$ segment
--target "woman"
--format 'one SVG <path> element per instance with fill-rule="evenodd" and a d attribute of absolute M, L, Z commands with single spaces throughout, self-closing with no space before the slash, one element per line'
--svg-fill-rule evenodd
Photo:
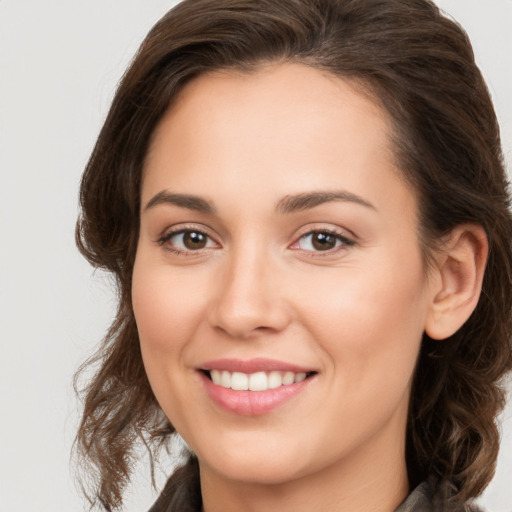
<path fill-rule="evenodd" d="M 184 1 L 162 18 L 148 35 L 122 81 L 83 177 L 77 238 L 80 249 L 93 265 L 113 271 L 119 285 L 119 311 L 95 360 L 100 367 L 88 388 L 76 447 L 97 479 L 88 497 L 108 511 L 120 507 L 137 440 L 143 442 L 154 456 L 176 430 L 191 448 L 186 464 L 172 475 L 152 511 L 311 510 L 380 510 L 384 511 L 465 510 L 491 479 L 498 449 L 498 434 L 494 419 L 504 404 L 499 382 L 512 367 L 510 329 L 512 228 L 497 123 L 490 99 L 465 33 L 427 0 L 247 0 Z"/>

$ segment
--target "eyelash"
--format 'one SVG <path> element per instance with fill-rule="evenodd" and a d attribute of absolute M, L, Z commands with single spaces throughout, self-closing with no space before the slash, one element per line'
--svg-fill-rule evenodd
<path fill-rule="evenodd" d="M 294 248 L 293 246 L 297 245 L 307 237 L 317 234 L 323 234 L 332 236 L 336 239 L 336 243 L 341 242 L 333 248 L 324 251 L 320 250 L 316 251 L 312 250 L 302 250 L 307 253 L 309 257 L 319 258 L 328 256 L 345 248 L 355 245 L 356 242 L 338 231 L 330 229 L 312 229 L 300 235 L 290 247 L 293 250 L 301 250 L 300 247 Z M 210 235 L 203 230 L 192 227 L 181 227 L 178 229 L 167 232 L 156 241 L 160 246 L 164 246 L 165 250 L 181 256 L 194 256 L 202 253 L 202 251 L 211 249 L 211 247 L 200 248 L 196 250 L 192 249 L 185 250 L 177 248 L 168 243 L 172 238 L 178 235 L 188 233 L 197 233 L 216 243 Z"/>
<path fill-rule="evenodd" d="M 193 256 L 201 253 L 203 249 L 191 250 L 193 249 L 184 250 L 173 246 L 168 243 L 173 237 L 181 234 L 190 233 L 196 233 L 205 237 L 209 240 L 214 240 L 208 233 L 201 229 L 196 228 L 191 226 L 192 227 L 181 227 L 178 229 L 166 232 L 156 241 L 159 245 L 164 247 L 164 249 L 177 255 L 182 256 Z M 209 247 L 204 249 L 210 249 Z"/>
<path fill-rule="evenodd" d="M 329 257 L 341 250 L 345 249 L 356 244 L 355 240 L 349 238 L 340 232 L 332 229 L 321 229 L 312 229 L 299 236 L 295 242 L 290 246 L 295 250 L 301 250 L 300 247 L 295 248 L 292 246 L 298 246 L 299 242 L 307 237 L 321 234 L 331 236 L 335 238 L 337 244 L 334 248 L 325 250 L 324 251 L 320 250 L 315 251 L 313 250 L 302 250 L 306 253 L 308 253 L 308 257 L 317 258 Z"/>

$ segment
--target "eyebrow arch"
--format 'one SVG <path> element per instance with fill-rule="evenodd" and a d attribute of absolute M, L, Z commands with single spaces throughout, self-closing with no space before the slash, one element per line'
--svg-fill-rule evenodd
<path fill-rule="evenodd" d="M 326 192 L 320 191 L 319 192 L 303 193 L 295 195 L 290 195 L 286 196 L 277 203 L 276 210 L 282 214 L 286 214 L 313 208 L 322 204 L 333 201 L 338 201 L 355 203 L 371 209 L 376 210 L 375 206 L 366 200 L 352 193 L 344 191 L 330 191 Z"/>
<path fill-rule="evenodd" d="M 144 211 L 145 211 L 161 204 L 172 204 L 177 206 L 210 214 L 215 214 L 217 209 L 208 201 L 200 197 L 194 195 L 173 193 L 163 190 L 151 198 L 145 206 Z"/>

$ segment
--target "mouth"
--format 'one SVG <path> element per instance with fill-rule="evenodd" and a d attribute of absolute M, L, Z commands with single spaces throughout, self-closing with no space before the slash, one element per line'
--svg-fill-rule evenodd
<path fill-rule="evenodd" d="M 290 401 L 295 400 L 302 395 L 306 388 L 310 388 L 317 379 L 318 371 L 285 362 L 268 359 L 257 358 L 252 360 L 220 359 L 204 363 L 198 370 L 200 376 L 207 394 L 213 402 L 222 409 L 228 412 L 243 416 L 256 416 L 268 413 Z"/>
<path fill-rule="evenodd" d="M 246 373 L 238 371 L 232 371 L 216 369 L 200 370 L 208 379 L 216 385 L 224 388 L 239 391 L 265 391 L 279 388 L 302 382 L 316 374 L 315 371 L 304 372 L 282 371 L 275 370 L 269 371 L 259 371 L 252 373 Z"/>

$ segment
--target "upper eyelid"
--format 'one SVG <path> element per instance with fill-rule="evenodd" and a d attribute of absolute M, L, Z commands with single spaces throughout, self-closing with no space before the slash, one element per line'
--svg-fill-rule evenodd
<path fill-rule="evenodd" d="M 312 223 L 304 226 L 295 233 L 293 241 L 288 246 L 289 249 L 303 254 L 309 258 L 327 258 L 332 257 L 338 253 L 356 245 L 358 240 L 355 234 L 345 228 L 331 224 L 327 226 L 326 224 L 318 223 Z M 297 247 L 301 239 L 315 233 L 328 233 L 338 238 L 342 242 L 336 247 L 323 251 L 308 250 Z"/>
<path fill-rule="evenodd" d="M 288 245 L 288 247 L 296 244 L 302 237 L 315 233 L 319 233 L 323 232 L 328 233 L 355 244 L 357 237 L 350 230 L 336 226 L 327 226 L 321 223 L 314 223 L 302 227 L 296 230 L 292 240 Z M 173 226 L 169 226 L 163 230 L 155 241 L 161 244 L 173 236 L 189 231 L 196 231 L 205 235 L 218 245 L 222 245 L 218 237 L 212 234 L 210 229 L 202 224 L 188 223 L 179 223 Z"/>
<path fill-rule="evenodd" d="M 206 230 L 193 227 L 185 227 L 187 226 L 173 229 L 167 228 L 155 242 L 159 246 L 165 250 L 182 256 L 194 256 L 198 257 L 202 254 L 204 255 L 206 251 L 216 250 L 220 245 L 215 238 L 210 235 Z M 197 249 L 184 249 L 169 243 L 171 238 L 178 235 L 186 233 L 188 231 L 195 231 L 204 234 L 208 239 L 214 243 L 217 247 L 205 247 Z"/>
<path fill-rule="evenodd" d="M 296 240 L 299 240 L 304 237 L 315 234 L 321 233 L 325 233 L 331 235 L 332 235 L 341 239 L 349 241 L 352 241 L 351 237 L 347 236 L 344 234 L 337 231 L 325 230 L 320 229 L 316 229 L 307 232 L 299 236 L 300 237 Z"/>
<path fill-rule="evenodd" d="M 357 236 L 348 229 L 336 226 L 319 223 L 313 223 L 313 225 L 309 224 L 300 228 L 295 232 L 294 239 L 293 243 L 302 237 L 312 233 L 326 232 L 355 242 L 357 240 Z"/>
<path fill-rule="evenodd" d="M 290 245 L 290 247 L 297 245 L 302 238 L 312 235 L 316 233 L 326 233 L 330 235 L 335 236 L 343 244 L 347 246 L 349 245 L 353 245 L 356 243 L 353 239 L 338 232 L 325 230 L 312 230 L 301 235 L 297 238 Z M 330 252 L 326 250 L 325 253 Z"/>
<path fill-rule="evenodd" d="M 157 241 L 174 236 L 175 235 L 189 231 L 194 231 L 199 232 L 207 236 L 211 239 L 218 243 L 216 237 L 211 234 L 211 230 L 204 226 L 199 224 L 194 225 L 192 224 L 176 224 L 178 225 L 169 226 L 164 229 L 158 237 Z"/>

